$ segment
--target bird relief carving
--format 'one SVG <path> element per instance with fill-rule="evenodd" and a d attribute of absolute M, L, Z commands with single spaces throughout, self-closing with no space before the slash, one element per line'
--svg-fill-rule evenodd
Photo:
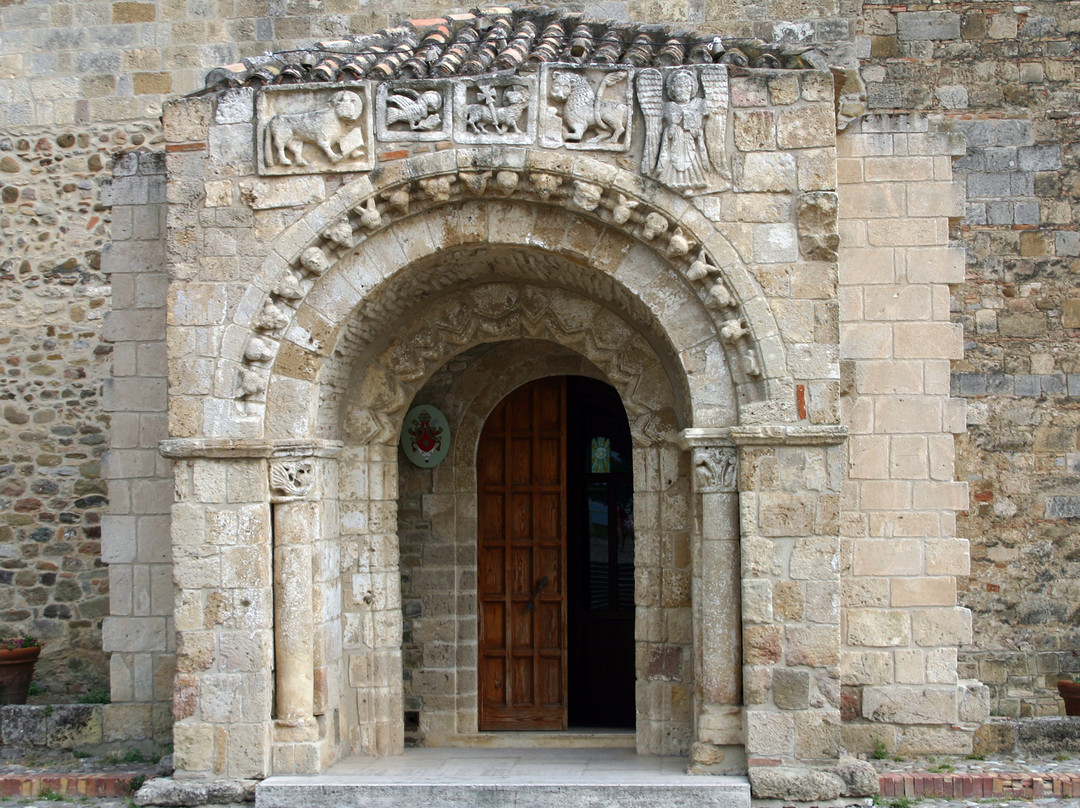
<path fill-rule="evenodd" d="M 504 144 L 529 144 L 535 142 L 537 125 L 536 78 L 525 76 L 500 76 L 456 82 L 454 89 L 454 140 L 460 143 L 473 144 L 499 143 Z"/>
<path fill-rule="evenodd" d="M 379 140 L 384 142 L 405 141 L 432 141 L 449 139 L 451 135 L 451 123 L 452 85 L 447 82 L 420 81 L 389 83 L 379 84 L 376 93 L 376 129 Z"/>
<path fill-rule="evenodd" d="M 631 71 L 577 68 L 567 65 L 545 67 L 542 97 L 546 105 L 541 111 L 541 141 L 544 146 L 583 150 L 627 151 L 630 146 L 632 127 L 632 87 Z"/>
<path fill-rule="evenodd" d="M 258 103 L 258 118 L 260 157 L 258 161 L 260 173 L 266 175 L 297 174 L 370 169 L 373 165 L 371 119 L 367 86 L 351 85 L 318 90 L 307 88 L 270 88 L 260 93 Z"/>
<path fill-rule="evenodd" d="M 662 71 L 654 68 L 638 70 L 635 81 L 638 101 L 645 123 L 645 137 L 641 166 L 642 173 L 685 195 L 726 189 L 729 175 L 727 164 L 727 120 L 730 101 L 727 67 L 723 65 L 706 65 L 699 68 L 681 67 Z"/>

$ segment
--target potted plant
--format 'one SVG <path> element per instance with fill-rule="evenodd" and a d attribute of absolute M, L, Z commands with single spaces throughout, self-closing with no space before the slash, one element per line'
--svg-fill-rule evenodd
<path fill-rule="evenodd" d="M 1058 680 L 1057 685 L 1059 693 L 1064 700 L 1067 716 L 1080 716 L 1080 676 L 1076 676 L 1071 679 Z"/>
<path fill-rule="evenodd" d="M 25 704 L 26 702 L 35 664 L 41 651 L 41 642 L 30 635 L 21 634 L 12 637 L 0 638 L 0 704 Z"/>

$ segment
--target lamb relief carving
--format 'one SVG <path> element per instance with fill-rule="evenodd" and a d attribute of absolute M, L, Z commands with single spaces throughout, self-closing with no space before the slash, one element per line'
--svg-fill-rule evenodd
<path fill-rule="evenodd" d="M 630 145 L 632 97 L 632 84 L 629 71 L 623 70 L 610 71 L 577 69 L 568 67 L 548 68 L 545 73 L 545 100 L 552 102 L 542 113 L 542 144 L 553 147 L 564 146 L 570 149 L 602 149 L 612 151 L 627 151 Z"/>
<path fill-rule="evenodd" d="M 643 173 L 686 195 L 726 189 L 727 168 L 726 139 L 729 93 L 727 68 L 723 65 L 707 65 L 698 70 L 687 66 L 662 72 L 654 68 L 639 71 L 636 76 L 638 102 L 645 121 L 645 139 L 641 167 Z"/>
<path fill-rule="evenodd" d="M 461 81 L 456 84 L 454 102 L 454 138 L 457 142 L 471 144 L 505 143 L 522 144 L 533 143 L 536 138 L 537 119 L 535 78 L 509 76 L 478 81 Z"/>
<path fill-rule="evenodd" d="M 298 88 L 273 88 L 260 93 L 258 118 L 261 150 L 260 174 L 314 173 L 339 170 L 359 170 L 372 168 L 372 138 L 366 86 L 351 86 L 330 91 Z"/>

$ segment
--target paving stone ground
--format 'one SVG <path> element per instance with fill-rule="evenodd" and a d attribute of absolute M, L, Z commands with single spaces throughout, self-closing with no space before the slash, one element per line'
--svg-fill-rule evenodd
<path fill-rule="evenodd" d="M 880 773 L 950 772 L 977 774 L 1080 774 L 1080 758 L 1044 759 L 991 758 L 984 761 L 942 756 L 922 759 L 872 761 Z M 892 808 L 909 808 L 916 805 L 920 808 L 1080 808 L 1080 798 L 1059 799 L 1043 798 L 1030 800 L 990 798 L 970 799 L 951 799 L 917 798 L 909 801 L 878 797 L 875 804 Z M 111 773 L 133 770 L 132 766 L 94 758 L 78 760 L 72 759 L 30 760 L 24 759 L 0 763 L 0 775 L 57 773 L 70 775 Z M 0 808 L 57 808 L 64 805 L 81 808 L 129 808 L 135 804 L 130 797 L 96 797 L 63 795 L 59 798 L 0 796 Z M 250 803 L 245 805 L 207 806 L 202 808 L 253 808 Z M 153 776 L 153 766 L 143 766 L 147 776 Z"/>

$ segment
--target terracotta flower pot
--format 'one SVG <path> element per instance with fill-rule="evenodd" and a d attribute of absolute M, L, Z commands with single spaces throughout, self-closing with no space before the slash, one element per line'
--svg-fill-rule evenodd
<path fill-rule="evenodd" d="M 33 673 L 34 667 L 41 650 L 40 645 L 14 649 L 0 649 L 0 704 L 26 704 L 29 688 Z"/>
<path fill-rule="evenodd" d="M 1067 716 L 1080 716 L 1080 682 L 1076 682 L 1065 680 L 1056 682 L 1059 693 L 1064 700 Z"/>

